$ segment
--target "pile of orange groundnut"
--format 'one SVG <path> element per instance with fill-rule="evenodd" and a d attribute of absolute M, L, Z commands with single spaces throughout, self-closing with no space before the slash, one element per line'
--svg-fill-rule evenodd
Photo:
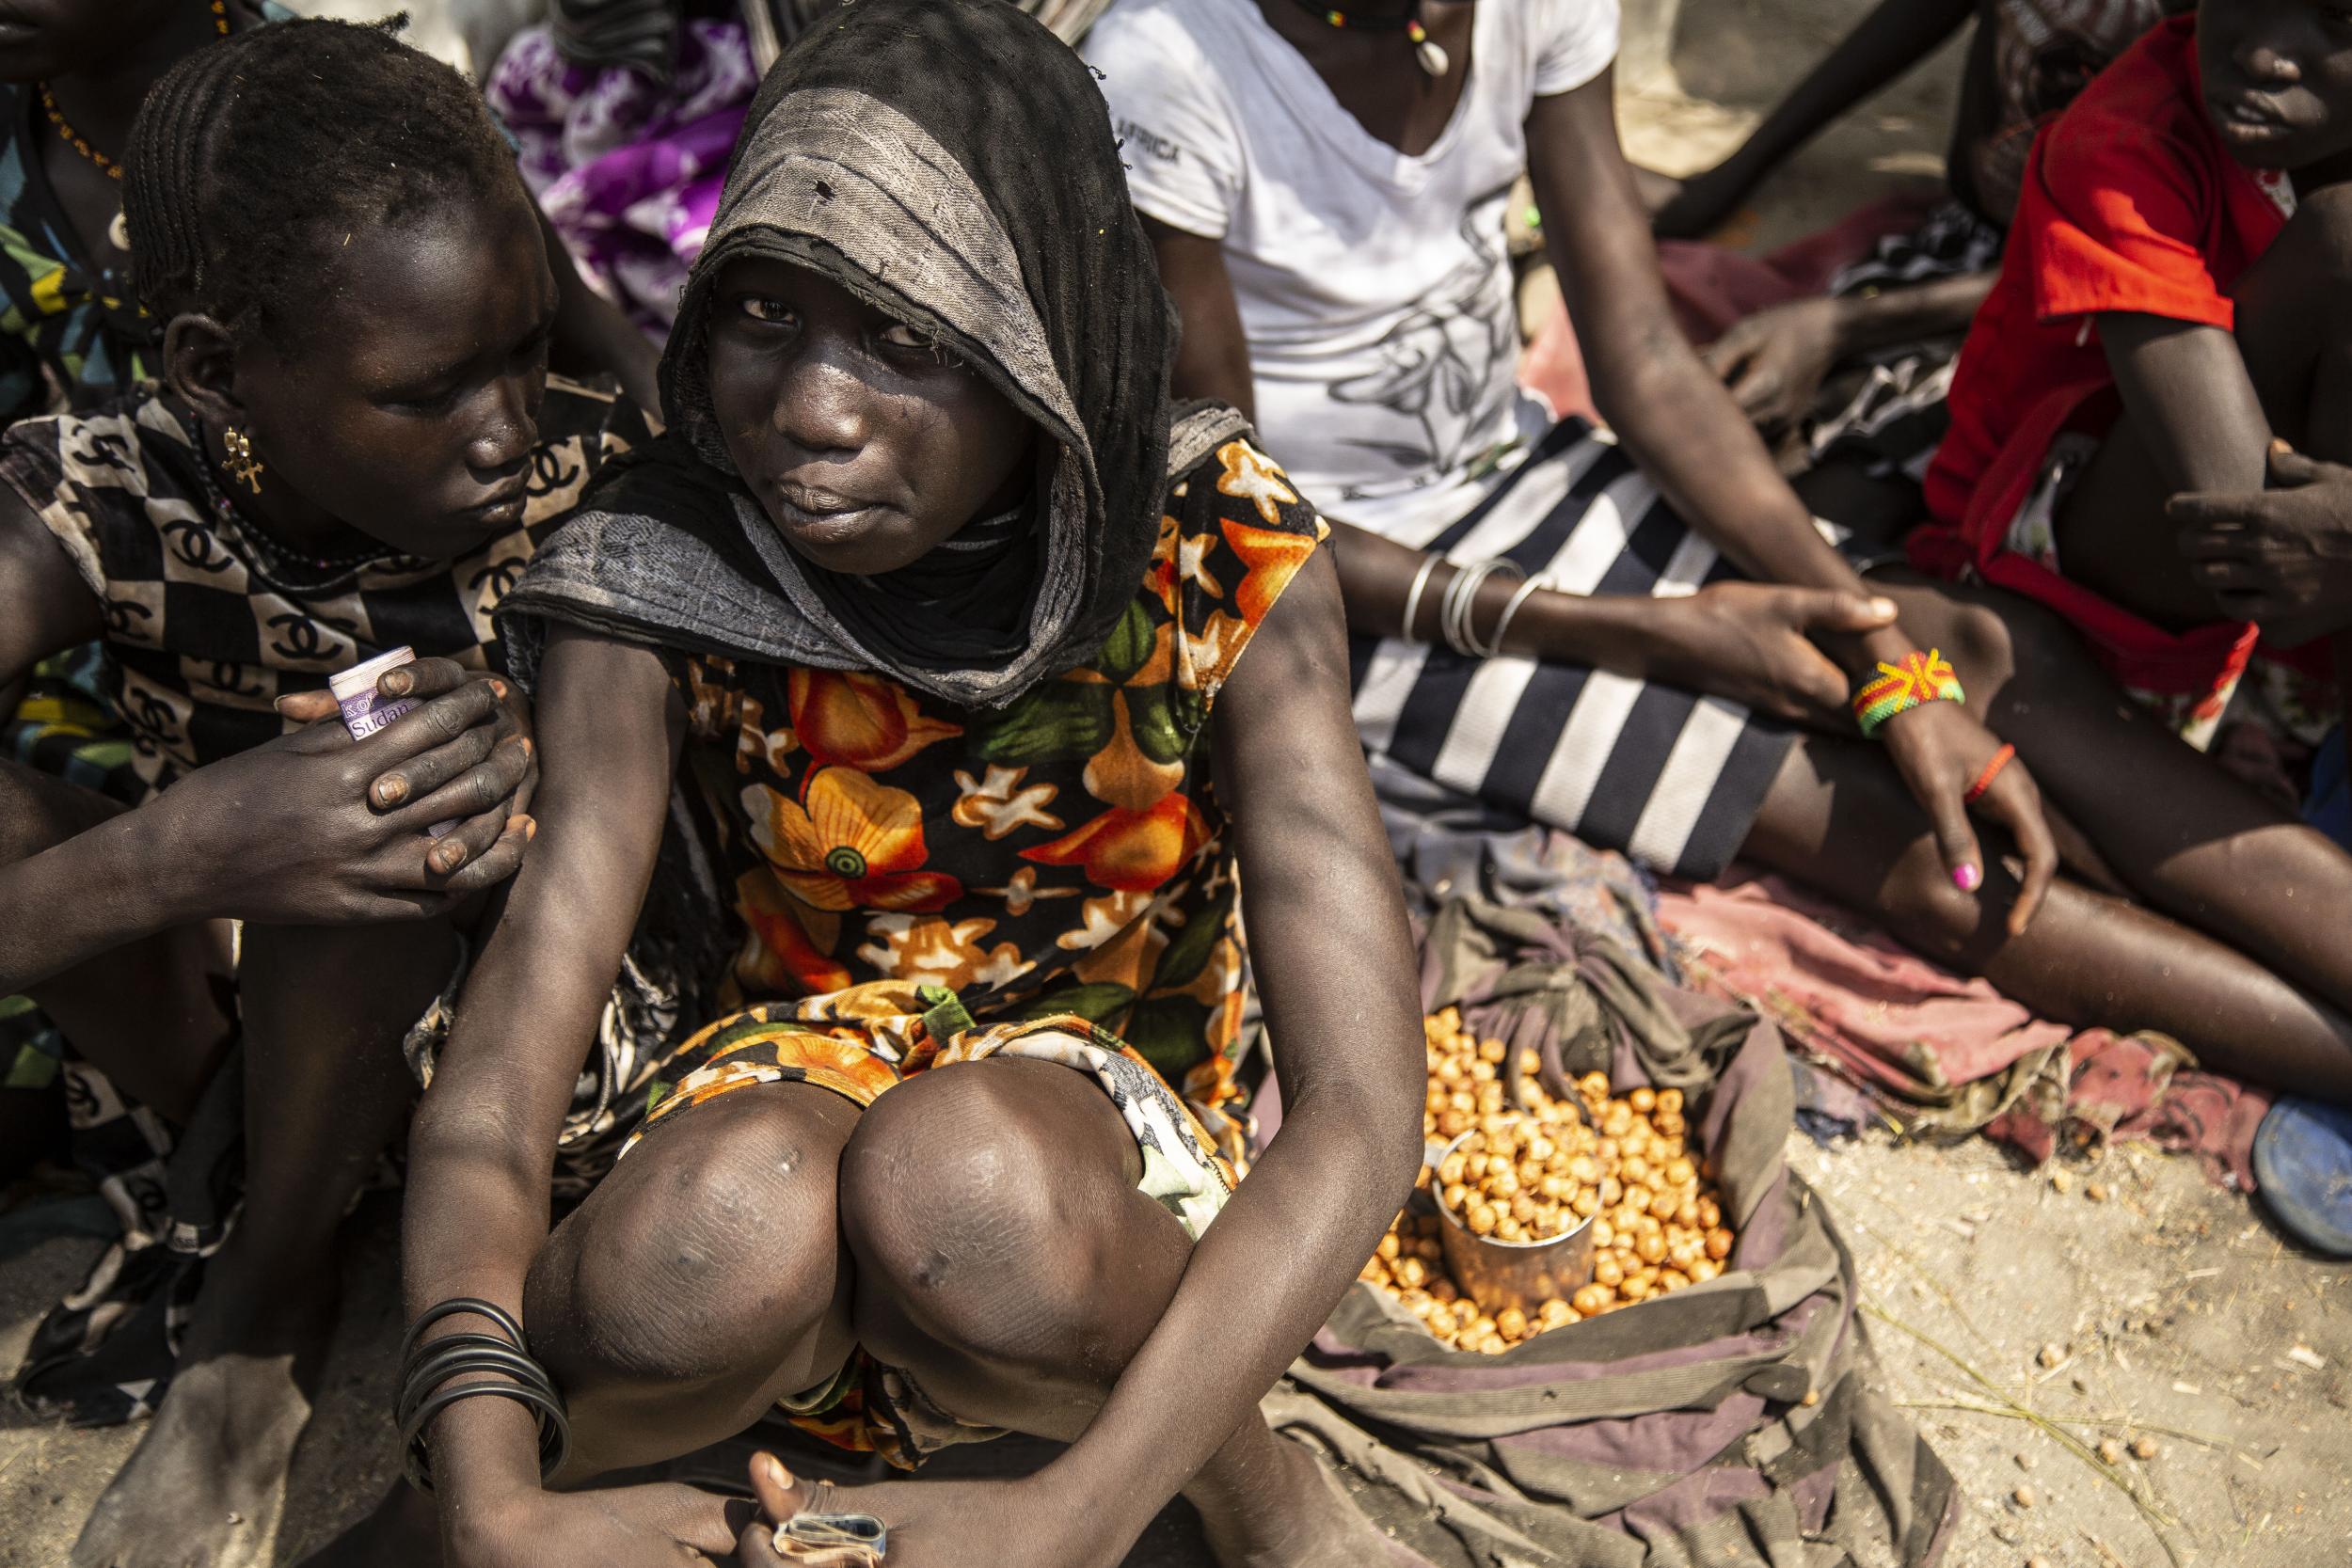
<path fill-rule="evenodd" d="M 1472 1232 L 1502 1242 L 1533 1243 L 1565 1235 L 1589 1219 L 1594 1226 L 1593 1279 L 1566 1299 L 1547 1300 L 1533 1315 L 1513 1307 L 1488 1317 L 1445 1272 L 1438 1213 L 1401 1212 L 1360 1276 L 1392 1294 L 1449 1347 L 1499 1354 L 1535 1335 L 1717 1276 L 1735 1243 L 1705 1165 L 1689 1148 L 1681 1091 L 1638 1088 L 1613 1100 L 1604 1074 L 1586 1074 L 1573 1099 L 1553 1099 L 1538 1079 L 1535 1053 L 1524 1051 L 1514 1065 L 1502 1040 L 1479 1040 L 1449 1008 L 1424 1021 L 1429 1077 L 1423 1132 L 1432 1142 L 1462 1140 L 1435 1169 L 1423 1168 L 1421 1185 Z M 1516 1068 L 1516 1097 L 1506 1092 L 1506 1069 Z"/>

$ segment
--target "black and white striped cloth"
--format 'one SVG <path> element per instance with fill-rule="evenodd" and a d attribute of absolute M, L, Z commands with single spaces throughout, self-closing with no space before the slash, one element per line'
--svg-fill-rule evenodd
<path fill-rule="evenodd" d="M 1795 732 L 1735 704 L 1586 667 L 1515 657 L 1476 659 L 1437 645 L 1358 637 L 1351 651 L 1355 719 L 1367 750 L 1434 782 L 1615 850 L 1652 869 L 1703 880 L 1721 874 L 1746 837 Z M 1466 563 L 1501 556 L 1572 594 L 1680 596 L 1737 572 L 1665 503 L 1623 451 L 1579 420 L 1564 420 L 1479 506 L 1425 540 L 1400 540 Z"/>

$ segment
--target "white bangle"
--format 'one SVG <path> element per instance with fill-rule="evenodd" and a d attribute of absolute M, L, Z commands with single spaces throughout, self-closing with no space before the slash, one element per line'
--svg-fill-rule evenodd
<path fill-rule="evenodd" d="M 1481 644 L 1474 630 L 1475 598 L 1486 579 L 1500 572 L 1506 572 L 1515 578 L 1525 578 L 1524 569 L 1507 559 L 1496 558 L 1479 563 L 1473 581 L 1450 584 L 1445 605 L 1445 637 L 1449 646 L 1465 657 L 1491 657 L 1495 649 Z"/>
<path fill-rule="evenodd" d="M 1440 606 L 1439 631 L 1440 641 L 1454 652 L 1467 657 L 1474 657 L 1474 649 L 1464 646 L 1459 621 L 1463 604 L 1472 597 L 1494 568 L 1492 561 L 1482 561 L 1460 566 L 1446 586 Z"/>
<path fill-rule="evenodd" d="M 1537 591 L 1550 587 L 1548 577 L 1539 575 L 1523 580 L 1506 603 L 1494 627 L 1486 652 L 1489 658 L 1503 654 L 1503 644 L 1508 626 L 1524 603 Z"/>
<path fill-rule="evenodd" d="M 1405 602 L 1401 637 L 1406 645 L 1418 645 L 1414 628 L 1419 604 L 1432 574 L 1443 559 L 1440 555 L 1431 553 L 1426 555 L 1413 579 Z"/>

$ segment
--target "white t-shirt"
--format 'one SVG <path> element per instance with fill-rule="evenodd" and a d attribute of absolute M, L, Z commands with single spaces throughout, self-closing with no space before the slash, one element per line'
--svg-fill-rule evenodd
<path fill-rule="evenodd" d="M 1267 448 L 1307 494 L 1338 517 L 1419 545 L 1483 497 L 1502 450 L 1542 430 L 1547 415 L 1515 382 L 1519 341 L 1502 229 L 1506 199 L 1525 163 L 1524 122 L 1536 97 L 1564 93 L 1598 76 L 1617 50 L 1618 0 L 1487 0 L 1475 10 L 1470 75 L 1452 119 L 1426 153 L 1411 158 L 1370 135 L 1250 0 L 1117 0 L 1084 40 L 1083 55 L 1100 71 L 1137 208 L 1172 228 L 1221 241 L 1251 356 L 1258 424 Z"/>

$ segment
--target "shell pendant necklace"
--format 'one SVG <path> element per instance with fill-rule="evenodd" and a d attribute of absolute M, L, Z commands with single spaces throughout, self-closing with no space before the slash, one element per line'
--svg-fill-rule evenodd
<path fill-rule="evenodd" d="M 61 140 L 118 184 L 125 178 L 121 163 L 94 148 L 66 119 L 46 81 L 37 84 L 39 97 L 46 118 Z M 130 250 L 130 236 L 124 213 L 119 203 L 107 227 L 107 238 L 118 250 L 126 253 Z M 210 7 L 217 37 L 226 38 L 231 33 L 230 23 L 227 13 L 227 0 L 211 0 Z"/>
<path fill-rule="evenodd" d="M 1366 16 L 1324 7 L 1313 0 L 1296 0 L 1301 7 L 1336 29 L 1403 32 L 1413 47 L 1418 64 L 1429 77 L 1444 76 L 1452 64 L 1446 51 L 1429 37 L 1418 16 L 1418 3 L 1404 14 Z"/>

